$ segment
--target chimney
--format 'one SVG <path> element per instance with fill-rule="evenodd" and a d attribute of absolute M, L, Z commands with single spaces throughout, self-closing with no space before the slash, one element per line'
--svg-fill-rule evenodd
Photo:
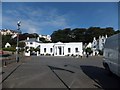
<path fill-rule="evenodd" d="M 96 40 L 95 36 L 93 40 Z"/>
<path fill-rule="evenodd" d="M 39 37 L 37 37 L 37 41 L 39 41 Z"/>
<path fill-rule="evenodd" d="M 105 37 L 107 38 L 107 34 Z"/>
<path fill-rule="evenodd" d="M 27 37 L 27 40 L 29 40 L 29 37 Z"/>
<path fill-rule="evenodd" d="M 99 36 L 99 39 L 101 39 L 101 36 Z"/>

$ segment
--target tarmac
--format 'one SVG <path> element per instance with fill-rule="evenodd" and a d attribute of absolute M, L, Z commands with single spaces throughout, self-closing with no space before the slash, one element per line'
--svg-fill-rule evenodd
<path fill-rule="evenodd" d="M 107 76 L 106 72 L 103 67 L 102 64 L 102 57 L 97 57 L 81 58 L 63 57 L 57 57 L 41 56 L 39 57 L 33 56 L 29 57 L 25 57 L 21 59 L 19 63 L 14 63 L 10 64 L 6 67 L 3 67 L 3 72 L 2 77 L 3 75 L 2 83 L 1 83 L 3 88 L 61 88 L 69 90 L 76 88 L 100 88 L 98 89 L 105 88 L 116 88 L 118 87 L 120 83 L 119 79 L 115 76 L 111 77 Z"/>

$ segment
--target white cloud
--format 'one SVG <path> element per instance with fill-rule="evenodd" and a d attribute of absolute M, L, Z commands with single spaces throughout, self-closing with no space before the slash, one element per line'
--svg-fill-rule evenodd
<path fill-rule="evenodd" d="M 52 9 L 54 8 L 48 9 L 41 9 L 39 8 L 34 10 L 33 8 L 29 7 L 24 7 L 24 9 L 20 7 L 21 8 L 19 8 L 12 10 L 8 10 L 4 11 L 3 16 L 3 21 L 4 25 L 8 26 L 8 27 L 12 25 L 13 25 L 14 28 L 16 28 L 15 25 L 17 21 L 17 20 L 21 20 L 22 23 L 21 28 L 25 30 L 27 31 L 25 32 L 32 33 L 39 32 L 39 33 L 44 30 L 44 27 L 53 27 L 58 28 L 67 27 L 68 25 L 67 21 L 65 17 L 67 15 L 61 15 L 59 14 L 57 9 Z M 9 21 L 11 22 L 8 22 Z"/>
<path fill-rule="evenodd" d="M 29 32 L 36 33 L 37 33 L 37 30 L 34 28 L 29 28 Z"/>

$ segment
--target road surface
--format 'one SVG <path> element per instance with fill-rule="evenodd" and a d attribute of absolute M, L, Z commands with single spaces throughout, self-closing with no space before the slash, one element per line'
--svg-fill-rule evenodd
<path fill-rule="evenodd" d="M 32 56 L 30 57 L 24 58 L 26 61 L 20 64 L 13 69 L 11 73 L 7 76 L 7 78 L 4 77 L 5 73 L 7 73 L 7 70 L 11 68 L 13 66 L 11 65 L 2 70 L 4 71 L 3 75 L 4 79 L 2 84 L 3 86 L 3 88 L 65 88 L 68 90 L 70 90 L 74 88 L 104 88 L 102 89 L 109 88 L 118 88 L 120 83 L 120 79 L 116 76 L 112 75 L 113 76 L 109 76 L 102 66 L 102 57 L 77 58 L 69 57 L 58 57 L 42 56 L 38 57 L 36 56 Z"/>

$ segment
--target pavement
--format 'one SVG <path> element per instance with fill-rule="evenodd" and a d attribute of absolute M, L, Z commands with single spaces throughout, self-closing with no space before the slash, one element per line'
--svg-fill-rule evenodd
<path fill-rule="evenodd" d="M 120 79 L 118 77 L 114 76 L 108 76 L 102 65 L 102 57 L 77 58 L 67 57 L 54 57 L 46 56 L 48 57 L 42 56 L 39 57 L 33 56 L 29 57 L 26 57 L 22 58 L 21 62 L 17 63 L 14 63 L 8 66 L 3 68 L 3 75 L 2 84 L 3 88 L 63 88 L 68 90 L 76 88 L 104 88 L 102 89 L 111 88 L 118 88 L 120 83 Z"/>

